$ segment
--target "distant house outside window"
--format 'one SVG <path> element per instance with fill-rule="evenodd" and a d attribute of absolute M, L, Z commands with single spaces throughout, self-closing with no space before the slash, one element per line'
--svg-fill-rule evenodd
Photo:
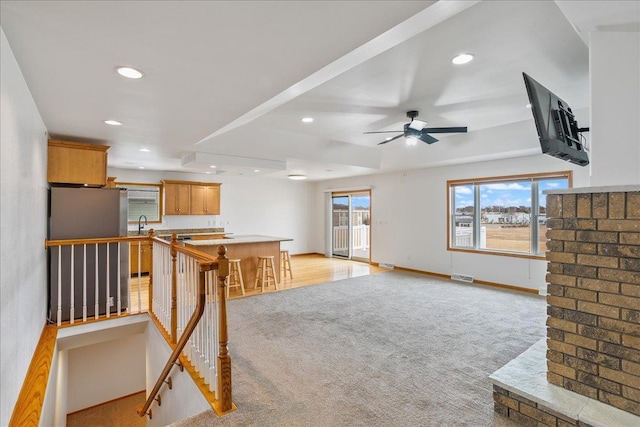
<path fill-rule="evenodd" d="M 536 174 L 448 181 L 447 186 L 449 200 L 448 237 L 448 249 L 518 256 L 543 257 L 546 250 L 546 197 L 543 190 L 569 188 L 572 183 L 571 170 L 553 173 Z"/>

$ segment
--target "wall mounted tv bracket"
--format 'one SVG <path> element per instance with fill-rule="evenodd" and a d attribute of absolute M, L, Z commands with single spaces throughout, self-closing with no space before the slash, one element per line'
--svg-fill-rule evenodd
<path fill-rule="evenodd" d="M 552 109 L 552 114 L 557 134 L 558 134 L 558 139 L 565 141 L 570 146 L 575 145 L 575 149 L 582 151 L 583 147 L 579 139 L 579 133 L 589 131 L 589 128 L 578 128 L 574 115 L 569 107 L 565 108 L 561 101 L 558 101 L 558 109 Z"/>

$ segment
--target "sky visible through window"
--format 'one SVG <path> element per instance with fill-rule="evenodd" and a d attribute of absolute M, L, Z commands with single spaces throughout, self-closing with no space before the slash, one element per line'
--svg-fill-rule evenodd
<path fill-rule="evenodd" d="M 481 188 L 480 199 L 481 208 L 494 207 L 506 208 L 524 206 L 531 206 L 531 181 L 515 181 L 509 182 L 483 183 L 479 184 Z M 455 204 L 456 208 L 462 208 L 474 205 L 473 185 L 455 186 Z M 546 198 L 541 191 L 547 190 L 568 188 L 568 181 L 565 177 L 555 179 L 545 179 L 539 181 L 540 199 L 539 203 L 541 207 L 546 207 Z"/>

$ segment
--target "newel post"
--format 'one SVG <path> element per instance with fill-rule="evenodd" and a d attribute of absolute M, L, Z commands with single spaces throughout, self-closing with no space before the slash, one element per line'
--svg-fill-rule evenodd
<path fill-rule="evenodd" d="M 149 277 L 148 296 L 148 311 L 153 312 L 152 306 L 153 296 L 153 260 L 154 262 L 153 253 L 153 238 L 155 235 L 154 228 L 150 229 L 148 234 L 149 236 L 150 263 Z"/>
<path fill-rule="evenodd" d="M 172 239 L 170 248 L 172 267 L 171 292 L 171 340 L 173 344 L 177 344 L 177 252 L 176 248 L 177 244 L 177 235 L 173 233 L 171 237 Z"/>
<path fill-rule="evenodd" d="M 219 312 L 219 329 L 218 333 L 219 339 L 219 354 L 217 362 L 218 381 L 217 385 L 219 405 L 222 412 L 227 412 L 232 410 L 232 389 L 231 366 L 231 358 L 228 352 L 228 333 L 227 320 L 226 297 L 226 280 L 229 273 L 229 264 L 226 255 L 226 247 L 222 245 L 218 247 L 218 290 Z"/>

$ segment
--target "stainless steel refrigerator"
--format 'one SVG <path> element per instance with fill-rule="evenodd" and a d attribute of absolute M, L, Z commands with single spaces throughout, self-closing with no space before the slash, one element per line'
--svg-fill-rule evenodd
<path fill-rule="evenodd" d="M 73 245 L 73 260 L 71 246 L 49 247 L 49 319 L 53 322 L 71 320 L 71 303 L 73 299 L 73 318 L 83 318 L 83 307 L 86 307 L 87 317 L 95 316 L 97 282 L 97 293 L 98 311 L 100 315 L 106 314 L 107 307 L 112 314 L 118 310 L 118 294 L 120 301 L 120 311 L 128 309 L 129 294 L 128 296 L 129 257 L 128 244 L 103 244 Z M 127 236 L 128 207 L 126 190 L 114 188 L 99 188 L 54 187 L 50 188 L 48 236 L 50 240 L 59 240 Z M 59 313 L 59 302 L 61 302 L 61 312 Z M 96 256 L 98 260 L 96 269 Z"/>

